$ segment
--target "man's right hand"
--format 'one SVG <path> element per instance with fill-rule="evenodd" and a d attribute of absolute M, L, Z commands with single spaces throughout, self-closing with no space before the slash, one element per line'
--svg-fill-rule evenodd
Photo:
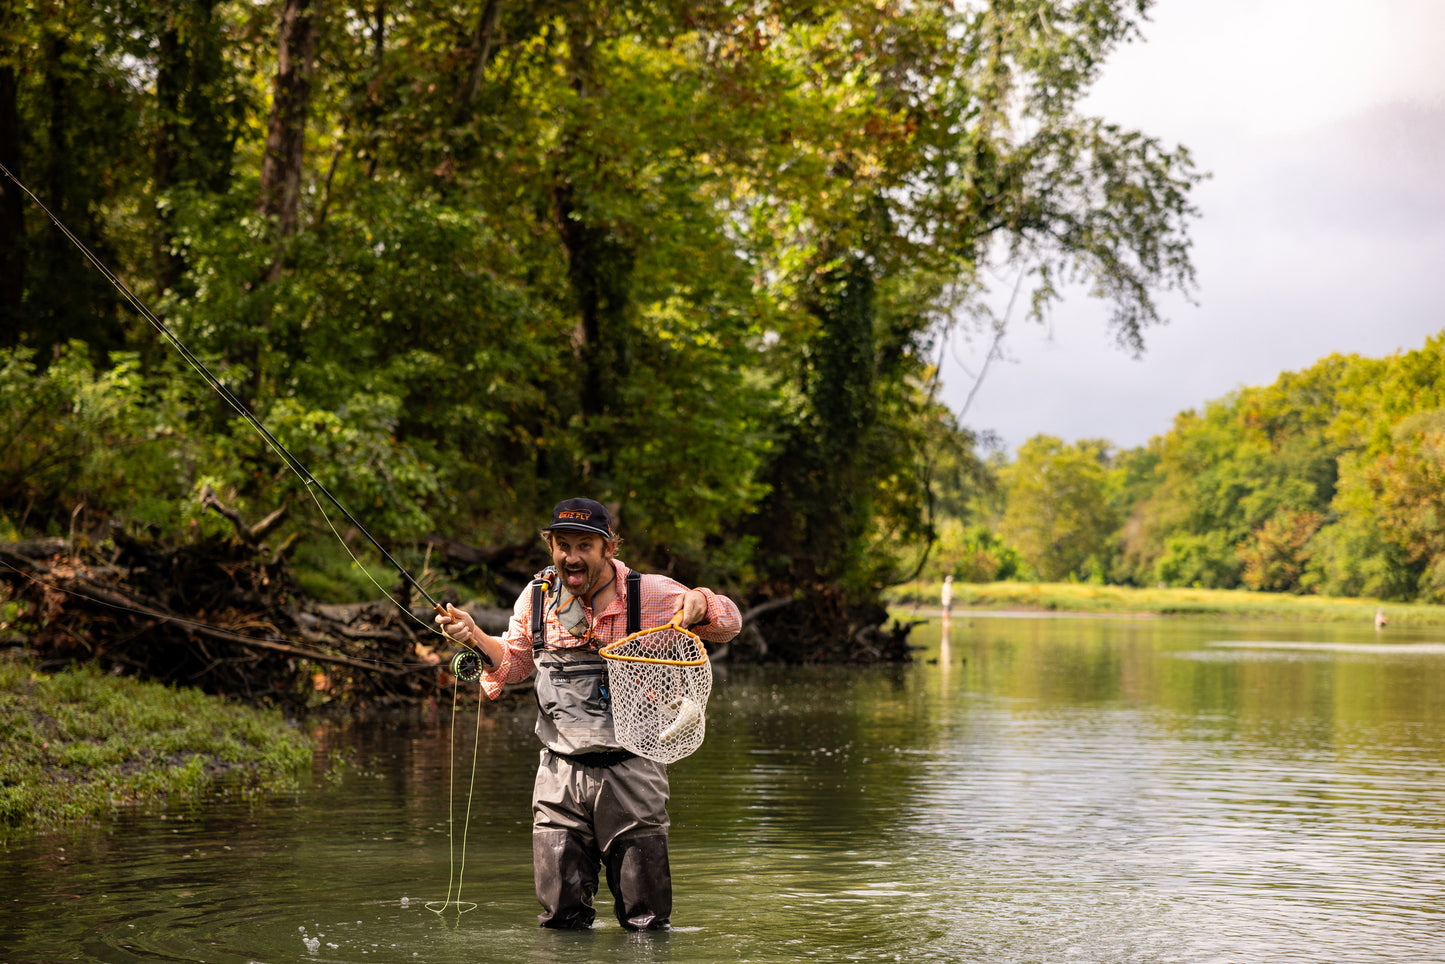
<path fill-rule="evenodd" d="M 476 623 L 468 613 L 457 609 L 448 603 L 443 610 L 439 611 L 435 619 L 442 633 L 454 641 L 470 646 L 474 646 L 477 629 Z"/>

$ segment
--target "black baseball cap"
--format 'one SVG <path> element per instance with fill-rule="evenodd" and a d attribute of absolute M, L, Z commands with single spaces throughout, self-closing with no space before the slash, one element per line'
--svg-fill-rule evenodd
<path fill-rule="evenodd" d="M 613 536 L 611 519 L 607 509 L 598 502 L 584 498 L 573 498 L 562 501 L 554 507 L 551 524 L 543 531 L 562 530 L 572 530 L 599 534 L 609 539 Z"/>

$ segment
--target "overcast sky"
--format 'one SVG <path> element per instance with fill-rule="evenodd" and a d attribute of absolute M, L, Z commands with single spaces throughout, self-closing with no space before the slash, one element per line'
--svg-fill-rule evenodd
<path fill-rule="evenodd" d="M 1168 431 L 1174 416 L 1245 385 L 1262 385 L 1335 352 L 1378 357 L 1418 346 L 1445 323 L 1445 0 L 1157 0 L 1141 41 L 1117 50 L 1084 110 L 1190 148 L 1200 169 L 1212 175 L 1195 193 L 1202 216 L 1192 232 L 1199 287 L 1195 306 L 1172 295 L 1160 299 L 1169 325 L 1146 332 L 1146 353 L 1138 360 L 1114 346 L 1103 307 L 1080 290 L 1055 307 L 1044 327 L 1015 317 L 1004 343 L 1008 360 L 993 363 L 963 419 L 967 427 L 996 432 L 1011 451 L 1033 434 L 1109 439 L 1121 447 L 1134 447 Z M 972 388 L 988 343 L 955 339 L 944 365 L 944 399 L 958 412 Z"/>

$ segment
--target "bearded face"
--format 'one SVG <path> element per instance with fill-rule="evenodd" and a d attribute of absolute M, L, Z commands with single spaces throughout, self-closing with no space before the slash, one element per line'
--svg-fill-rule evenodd
<path fill-rule="evenodd" d="M 604 584 L 609 575 L 608 568 L 617 544 L 598 535 L 579 531 L 553 530 L 549 538 L 553 562 L 561 584 L 573 595 L 585 600 Z"/>

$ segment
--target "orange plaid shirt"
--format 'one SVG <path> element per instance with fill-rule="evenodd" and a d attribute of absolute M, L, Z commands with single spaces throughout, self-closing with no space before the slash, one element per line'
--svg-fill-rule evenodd
<path fill-rule="evenodd" d="M 481 677 L 481 688 L 490 699 L 496 699 L 506 684 L 524 681 L 534 670 L 532 639 L 532 592 L 529 586 L 517 599 L 507 632 L 500 638 L 505 650 L 500 665 L 484 670 Z M 616 575 L 614 598 L 601 613 L 594 614 L 590 633 L 584 639 L 574 636 L 560 624 L 553 609 L 548 611 L 544 620 L 546 647 L 553 649 L 588 647 L 598 648 L 626 637 L 627 591 L 628 566 L 613 558 Z M 641 584 L 641 628 L 651 628 L 669 623 L 689 588 L 668 577 L 656 574 L 643 574 Z M 741 614 L 736 604 L 730 599 L 699 587 L 707 599 L 707 621 L 690 628 L 705 642 L 722 643 L 732 639 L 741 629 Z"/>

